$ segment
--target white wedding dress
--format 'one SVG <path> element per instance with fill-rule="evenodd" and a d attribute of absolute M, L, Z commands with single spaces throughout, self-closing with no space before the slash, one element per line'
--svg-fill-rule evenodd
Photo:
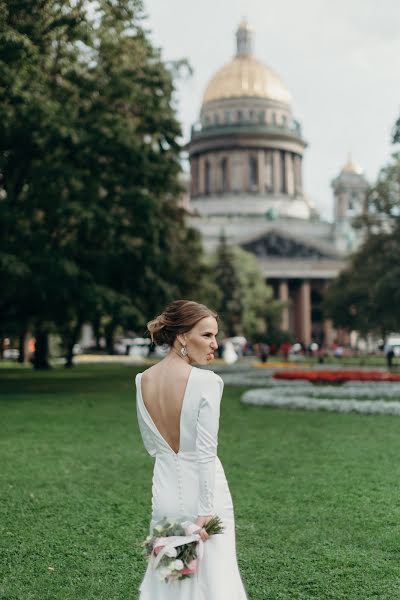
<path fill-rule="evenodd" d="M 158 579 L 149 563 L 140 588 L 139 600 L 248 600 L 240 575 L 236 558 L 234 513 L 231 495 L 222 465 L 216 453 L 217 449 L 220 406 L 223 388 L 222 379 L 212 371 L 192 367 L 184 394 L 180 419 L 180 452 L 175 452 L 158 431 L 143 401 L 141 385 L 141 372 L 136 377 L 138 421 L 143 442 L 149 454 L 155 458 L 152 486 L 152 511 L 150 529 L 164 517 L 181 521 L 188 520 L 195 521 L 198 515 L 219 515 L 225 528 L 223 533 L 209 538 L 204 544 L 204 551 L 197 573 L 190 578 L 171 583 L 166 583 Z"/>

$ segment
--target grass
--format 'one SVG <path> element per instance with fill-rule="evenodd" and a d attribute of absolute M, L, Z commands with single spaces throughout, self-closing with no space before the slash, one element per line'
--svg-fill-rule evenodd
<path fill-rule="evenodd" d="M 127 366 L 82 366 L 69 371 L 57 368 L 46 374 L 7 368 L 0 373 L 0 510 L 0 600 L 134 600 L 146 565 L 138 544 L 148 532 L 152 462 L 143 449 L 136 422 L 133 386 L 134 370 Z M 340 600 L 394 600 L 400 597 L 400 505 L 399 494 L 400 468 L 400 418 L 385 416 L 366 416 L 279 410 L 240 405 L 241 388 L 226 388 L 222 407 L 219 452 L 230 485 L 235 507 L 238 560 L 250 600 Z"/>

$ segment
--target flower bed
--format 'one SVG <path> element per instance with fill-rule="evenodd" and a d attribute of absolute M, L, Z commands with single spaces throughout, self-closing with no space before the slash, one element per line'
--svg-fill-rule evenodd
<path fill-rule="evenodd" d="M 312 411 L 321 410 L 347 413 L 354 412 L 364 414 L 378 414 L 395 415 L 400 416 L 400 401 L 371 400 L 360 400 L 348 398 L 348 400 L 336 399 L 317 399 L 305 396 L 300 396 L 294 397 L 277 395 L 276 390 L 270 389 L 255 389 L 246 392 L 242 397 L 241 401 L 246 404 L 251 404 L 261 406 L 266 406 L 278 408 L 312 410 Z"/>
<path fill-rule="evenodd" d="M 334 383 L 338 384 L 350 381 L 354 381 L 393 382 L 400 381 L 400 374 L 395 374 L 390 372 L 380 371 L 354 370 L 305 370 L 297 371 L 280 371 L 273 374 L 274 379 L 295 380 L 305 380 L 314 383 Z"/>

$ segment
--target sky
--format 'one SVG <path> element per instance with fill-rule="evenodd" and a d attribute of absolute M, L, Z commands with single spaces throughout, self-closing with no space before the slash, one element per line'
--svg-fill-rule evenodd
<path fill-rule="evenodd" d="M 187 58 L 193 69 L 193 76 L 179 82 L 177 90 L 177 110 L 186 142 L 189 138 L 190 125 L 198 119 L 203 94 L 208 81 L 218 69 L 232 58 L 235 52 L 235 32 L 242 17 L 246 17 L 254 32 L 256 57 L 277 72 L 292 95 L 294 116 L 301 122 L 304 136 L 308 144 L 303 161 L 305 193 L 315 204 L 322 218 L 331 220 L 333 213 L 333 197 L 330 183 L 346 162 L 350 151 L 354 162 L 362 167 L 368 180 L 372 183 L 395 149 L 391 144 L 391 131 L 400 111 L 400 0 L 270 0 L 144 0 L 151 38 L 156 46 L 161 48 L 163 60 Z"/>

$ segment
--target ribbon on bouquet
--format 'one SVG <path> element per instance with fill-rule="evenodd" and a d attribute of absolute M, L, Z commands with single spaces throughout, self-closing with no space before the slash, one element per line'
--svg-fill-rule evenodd
<path fill-rule="evenodd" d="M 153 569 L 156 569 L 160 561 L 169 549 L 175 548 L 192 542 L 198 542 L 198 558 L 201 559 L 203 555 L 204 543 L 199 533 L 198 533 L 201 529 L 199 526 L 189 521 L 182 522 L 182 527 L 186 530 L 187 534 L 186 536 L 172 536 L 156 538 L 153 547 L 153 553 L 157 548 L 161 547 L 161 549 L 157 555 L 153 559 Z"/>

